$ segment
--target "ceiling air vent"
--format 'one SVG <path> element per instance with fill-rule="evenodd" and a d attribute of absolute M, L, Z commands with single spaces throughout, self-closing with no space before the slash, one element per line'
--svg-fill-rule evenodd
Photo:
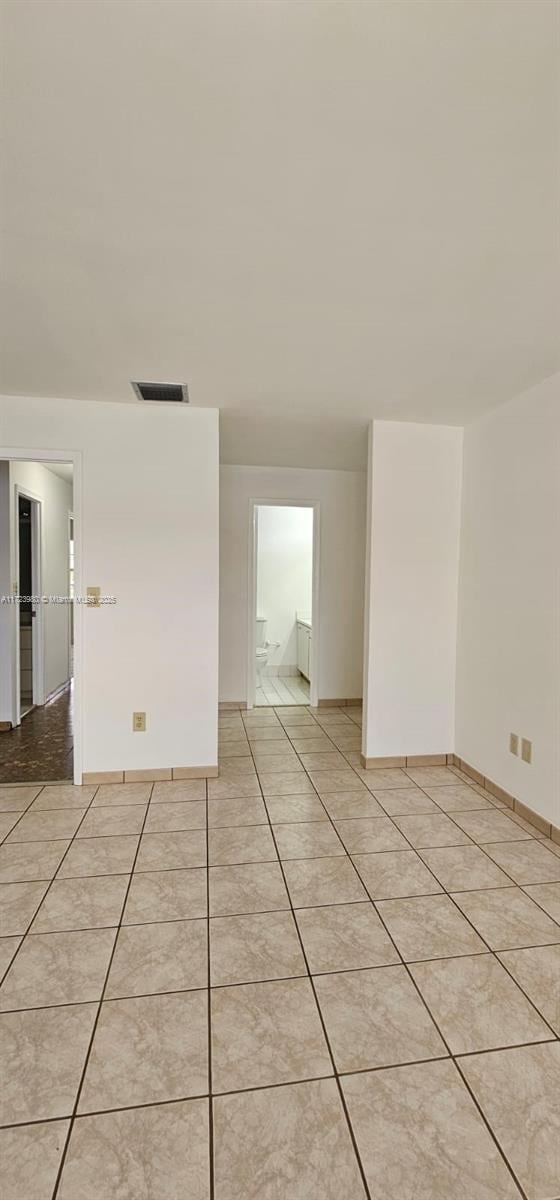
<path fill-rule="evenodd" d="M 140 382 L 132 381 L 132 386 L 139 399 L 150 402 L 185 403 L 189 403 L 188 386 L 184 384 L 149 382 Z"/>

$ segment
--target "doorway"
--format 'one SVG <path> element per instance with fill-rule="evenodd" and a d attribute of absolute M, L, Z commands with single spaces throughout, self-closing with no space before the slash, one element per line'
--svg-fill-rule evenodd
<path fill-rule="evenodd" d="M 317 682 L 318 584 L 318 504 L 311 502 L 288 502 L 268 500 L 251 502 L 251 574 L 249 628 L 248 706 L 304 706 L 316 703 Z"/>
<path fill-rule="evenodd" d="M 75 777 L 73 657 L 74 625 L 73 601 L 74 563 L 74 463 L 53 460 L 34 460 L 23 458 L 0 461 L 0 570 L 3 594 L 11 593 L 12 603 L 4 609 L 0 638 L 5 672 L 0 725 L 0 783 L 53 782 L 70 781 Z"/>

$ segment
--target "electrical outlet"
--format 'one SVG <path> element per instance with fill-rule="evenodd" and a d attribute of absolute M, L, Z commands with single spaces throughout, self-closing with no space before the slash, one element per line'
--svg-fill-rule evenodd
<path fill-rule="evenodd" d="M 531 765 L 532 759 L 532 742 L 526 738 L 522 738 L 521 743 L 521 757 L 524 762 Z"/>
<path fill-rule="evenodd" d="M 146 712 L 133 712 L 133 732 L 144 732 L 146 729 Z"/>
<path fill-rule="evenodd" d="M 87 597 L 87 603 L 88 607 L 96 607 L 100 606 L 101 587 L 96 586 L 91 587 L 87 587 L 86 595 Z"/>
<path fill-rule="evenodd" d="M 515 755 L 519 755 L 519 739 L 518 735 L 514 733 L 510 733 L 509 744 L 509 748 L 511 753 Z"/>

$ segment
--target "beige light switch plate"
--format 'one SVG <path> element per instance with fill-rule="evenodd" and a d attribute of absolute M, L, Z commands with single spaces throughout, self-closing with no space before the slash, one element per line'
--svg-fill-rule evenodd
<path fill-rule="evenodd" d="M 522 738 L 521 743 L 521 757 L 524 762 L 531 764 L 532 760 L 532 742 L 526 738 Z"/>
<path fill-rule="evenodd" d="M 518 735 L 514 733 L 510 733 L 509 746 L 510 752 L 515 755 L 519 755 L 519 739 Z"/>
<path fill-rule="evenodd" d="M 97 586 L 92 587 L 87 587 L 86 593 L 88 606 L 92 607 L 96 607 L 100 606 L 100 602 L 101 588 Z"/>
<path fill-rule="evenodd" d="M 133 712 L 133 732 L 142 732 L 146 730 L 146 712 Z"/>

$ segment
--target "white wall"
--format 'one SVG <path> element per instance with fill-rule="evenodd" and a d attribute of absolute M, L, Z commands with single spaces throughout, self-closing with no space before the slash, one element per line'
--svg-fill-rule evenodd
<path fill-rule="evenodd" d="M 270 653 L 267 673 L 297 673 L 297 636 L 296 615 L 311 617 L 312 609 L 313 542 L 313 509 L 284 506 L 260 506 L 257 511 L 258 530 L 257 543 L 257 617 L 267 619 L 266 639 L 280 644 Z"/>
<path fill-rule="evenodd" d="M 445 753 L 453 751 L 462 430 L 450 427 L 374 421 L 370 457 L 371 480 L 368 573 L 369 583 L 367 645 L 367 701 L 364 721 L 363 752 L 366 757 Z"/>
<path fill-rule="evenodd" d="M 15 501 L 15 485 L 41 501 L 42 526 L 41 549 L 43 595 L 68 596 L 69 582 L 69 516 L 72 511 L 72 485 L 39 463 L 31 462 L 10 463 L 12 526 L 16 518 Z M 42 607 L 44 658 L 44 694 L 46 698 L 70 678 L 69 648 L 70 644 L 70 613 L 67 605 L 48 604 Z M 14 579 L 17 579 L 17 563 L 13 561 Z"/>
<path fill-rule="evenodd" d="M 82 688 L 83 770 L 91 771 L 183 766 L 209 766 L 216 763 L 217 745 L 218 537 L 218 426 L 216 410 L 141 404 L 114 404 L 5 397 L 0 400 L 0 455 L 10 458 L 10 447 L 29 448 L 34 459 L 39 448 L 78 453 L 82 471 L 81 490 L 76 472 L 74 503 L 78 539 L 82 539 L 82 587 L 100 585 L 103 594 L 118 596 L 116 605 L 82 611 L 76 624 L 77 641 L 83 625 L 81 661 Z M 132 714 L 136 710 L 147 711 L 147 733 L 132 733 Z"/>
<path fill-rule="evenodd" d="M 457 684 L 456 752 L 489 778 L 555 824 L 560 823 L 560 377 L 556 376 L 499 408 L 465 430 Z M 510 731 L 533 740 L 533 764 L 529 766 L 508 751 Z"/>
<path fill-rule="evenodd" d="M 366 475 L 361 472 L 332 470 L 222 466 L 220 470 L 220 701 L 244 701 L 247 697 L 248 635 L 248 574 L 250 500 L 320 501 L 320 611 L 318 693 L 320 698 L 354 698 L 362 695 L 363 622 Z"/>

